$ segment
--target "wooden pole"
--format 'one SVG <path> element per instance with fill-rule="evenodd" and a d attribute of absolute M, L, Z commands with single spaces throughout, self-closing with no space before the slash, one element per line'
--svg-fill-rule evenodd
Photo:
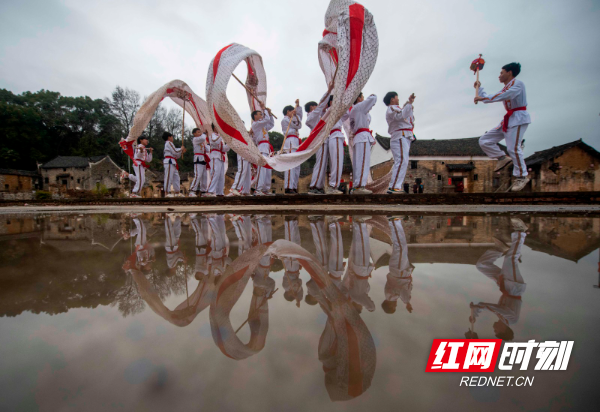
<path fill-rule="evenodd" d="M 182 147 L 184 147 L 184 141 L 185 121 L 185 111 L 186 113 L 185 107 L 186 103 L 186 99 L 184 98 L 183 110 L 182 125 L 181 139 L 182 141 Z"/>
<path fill-rule="evenodd" d="M 248 87 L 233 73 L 232 74 L 232 75 L 246 90 L 254 99 L 260 102 L 260 101 Z M 278 118 L 273 114 L 271 113 L 272 116 L 276 119 Z"/>
<path fill-rule="evenodd" d="M 286 141 L 288 134 L 292 119 L 293 118 L 290 118 L 287 129 L 285 133 L 284 138 L 280 152 L 281 153 L 283 153 L 285 141 Z"/>
<path fill-rule="evenodd" d="M 278 288 L 267 298 L 263 299 L 262 303 L 260 304 L 258 308 L 254 309 L 252 312 L 244 322 L 235 332 L 236 335 L 242 327 L 248 322 L 250 317 L 264 305 L 265 302 L 272 298 L 273 295 L 277 292 L 279 288 Z"/>
<path fill-rule="evenodd" d="M 477 65 L 476 76 L 476 82 L 479 82 L 479 71 L 480 73 L 479 65 L 479 61 Z M 480 86 L 476 87 L 476 93 L 475 97 L 479 97 L 479 87 Z M 479 56 L 481 59 L 482 55 L 482 54 L 480 54 Z M 478 104 L 478 102 L 475 102 L 475 104 Z"/>

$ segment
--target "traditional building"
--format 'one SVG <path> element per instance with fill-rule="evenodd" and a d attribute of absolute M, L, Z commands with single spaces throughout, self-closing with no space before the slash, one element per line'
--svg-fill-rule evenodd
<path fill-rule="evenodd" d="M 118 188 L 120 184 L 119 177 L 122 169 L 107 155 L 101 156 L 85 157 L 75 156 L 59 156 L 41 166 L 41 172 L 43 179 L 43 186 L 44 190 L 49 190 L 53 188 L 71 190 L 93 190 L 99 187 L 103 186 L 108 189 Z"/>
<path fill-rule="evenodd" d="M 600 191 L 600 153 L 580 139 L 569 143 L 537 152 L 525 159 L 531 181 L 524 189 L 524 191 L 539 192 L 584 191 Z M 505 190 L 510 186 L 513 167 L 512 163 L 501 170 L 496 178 L 501 184 L 500 190 Z"/>
<path fill-rule="evenodd" d="M 412 143 L 409 154 L 410 164 L 408 168 L 404 184 L 404 188 L 406 192 L 412 191 L 412 187 L 415 183 L 424 185 L 424 193 L 435 193 L 464 191 L 465 193 L 490 192 L 494 191 L 494 169 L 497 161 L 486 156 L 480 147 L 478 137 L 459 139 L 447 139 L 417 140 Z M 390 170 L 394 160 L 390 160 L 376 165 L 373 169 L 374 178 L 382 176 Z M 390 151 L 390 138 L 376 135 L 376 140 L 383 151 Z M 377 154 L 378 158 L 385 158 L 383 152 Z"/>
<path fill-rule="evenodd" d="M 12 193 L 23 192 L 30 192 L 39 188 L 40 188 L 40 174 L 36 171 L 29 171 L 10 169 L 0 169 L 0 192 L 8 192 Z"/>

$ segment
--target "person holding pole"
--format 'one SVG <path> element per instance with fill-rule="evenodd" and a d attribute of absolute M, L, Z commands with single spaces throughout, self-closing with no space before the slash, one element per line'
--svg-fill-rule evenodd
<path fill-rule="evenodd" d="M 387 194 L 401 194 L 405 192 L 402 189 L 409 161 L 409 152 L 412 141 L 416 140 L 413 132 L 415 119 L 413 112 L 413 105 L 415 98 L 414 92 L 409 98 L 402 108 L 399 105 L 399 98 L 397 93 L 392 91 L 387 93 L 384 98 L 384 102 L 388 108 L 386 114 L 386 118 L 388 125 L 388 132 L 391 136 L 390 147 L 393 155 L 394 161 L 390 183 Z"/>
<path fill-rule="evenodd" d="M 212 160 L 211 177 L 208 190 L 207 197 L 224 196 L 224 188 L 226 168 L 225 166 L 229 149 L 228 145 L 223 140 L 216 132 L 214 124 L 212 126 L 213 133 L 209 139 L 210 149 L 210 157 Z"/>
<path fill-rule="evenodd" d="M 134 171 L 135 174 L 130 174 L 125 171 L 122 172 L 121 177 L 121 182 L 125 177 L 135 183 L 135 185 L 130 195 L 131 198 L 141 198 L 140 194 L 145 182 L 145 169 L 149 168 L 148 163 L 152 161 L 153 148 L 147 148 L 149 140 L 147 136 L 141 135 L 137 140 L 137 146 L 135 150 L 133 161 Z"/>
<path fill-rule="evenodd" d="M 373 94 L 366 99 L 361 92 L 355 101 L 350 114 L 350 125 L 354 134 L 353 171 L 353 178 L 354 194 L 371 194 L 372 192 L 366 188 L 370 171 L 370 161 L 371 147 L 375 144 L 375 140 L 370 129 L 371 117 L 369 113 L 377 101 L 377 97 Z"/>
<path fill-rule="evenodd" d="M 164 132 L 162 137 L 165 142 L 164 153 L 164 159 L 163 163 L 164 167 L 164 190 L 166 197 L 175 197 L 175 193 L 179 194 L 180 188 L 180 184 L 179 167 L 177 161 L 186 151 L 186 147 L 177 148 L 175 147 L 173 134 L 169 132 Z M 172 191 L 170 190 L 172 185 Z"/>
<path fill-rule="evenodd" d="M 478 140 L 483 151 L 490 157 L 498 160 L 496 171 L 501 169 L 513 161 L 513 175 L 515 179 L 511 191 L 521 191 L 530 180 L 524 158 L 522 148 L 523 137 L 531 121 L 527 108 L 526 90 L 524 83 L 516 78 L 522 69 L 520 63 L 511 63 L 502 67 L 498 80 L 505 85 L 500 92 L 490 95 L 485 92 L 480 82 L 476 81 L 474 87 L 479 90 L 479 95 L 474 99 L 475 103 L 480 102 L 487 103 L 502 102 L 507 112 L 500 124 L 493 129 L 487 132 Z M 499 148 L 498 143 L 505 139 L 509 157 Z"/>
<path fill-rule="evenodd" d="M 284 140 L 282 146 L 283 153 L 291 153 L 296 151 L 300 144 L 299 130 L 302 126 L 302 120 L 303 114 L 301 106 L 299 104 L 299 99 L 296 99 L 295 103 L 295 107 L 288 105 L 283 110 L 284 117 L 281 123 L 284 134 Z M 300 172 L 300 165 L 294 168 L 285 172 L 284 177 L 285 194 L 296 194 L 298 193 L 297 189 Z"/>
<path fill-rule="evenodd" d="M 273 148 L 269 140 L 268 131 L 274 127 L 274 120 L 269 108 L 266 108 L 261 104 L 262 111 L 254 111 L 252 114 L 252 131 L 253 137 L 258 149 L 263 156 L 267 157 L 271 156 L 273 152 Z M 255 193 L 256 196 L 268 195 L 271 189 L 271 182 L 272 170 L 264 167 L 258 166 L 257 175 L 257 187 Z"/>
<path fill-rule="evenodd" d="M 210 170 L 210 159 L 206 149 L 207 145 L 207 132 L 195 127 L 192 131 L 193 138 L 192 141 L 194 152 L 193 164 L 194 166 L 194 178 L 191 184 L 190 189 L 189 197 L 197 197 L 198 189 L 203 195 L 207 190 L 207 180 L 208 170 Z"/>

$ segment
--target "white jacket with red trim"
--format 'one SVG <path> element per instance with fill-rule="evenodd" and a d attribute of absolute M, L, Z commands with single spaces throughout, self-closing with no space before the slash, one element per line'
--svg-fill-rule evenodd
<path fill-rule="evenodd" d="M 400 129 L 413 129 L 415 121 L 412 104 L 408 103 L 402 108 L 397 105 L 389 105 L 386 114 L 386 120 L 388 124 L 388 133 L 391 135 L 391 139 L 397 139 L 401 137 L 407 137 L 411 138 L 413 136 L 413 132 L 408 130 L 400 131 Z"/>
<path fill-rule="evenodd" d="M 483 103 L 503 102 L 506 110 L 510 110 L 527 106 L 526 91 L 524 83 L 517 79 L 513 79 L 499 92 L 492 95 L 487 94 L 481 86 L 479 90 L 479 96 L 484 98 Z M 509 120 L 508 127 L 515 127 L 517 126 L 531 123 L 531 119 L 527 110 L 513 112 Z"/>
<path fill-rule="evenodd" d="M 361 102 L 354 105 L 350 112 L 350 123 L 353 133 L 355 133 L 354 144 L 367 142 L 374 143 L 375 139 L 370 133 L 366 132 L 357 133 L 358 130 L 363 129 L 370 129 L 371 117 L 369 113 L 377 101 L 376 95 L 372 95 Z"/>

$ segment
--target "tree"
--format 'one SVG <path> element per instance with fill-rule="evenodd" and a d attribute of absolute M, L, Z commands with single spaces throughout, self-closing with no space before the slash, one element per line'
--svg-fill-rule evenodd
<path fill-rule="evenodd" d="M 112 98 L 106 98 L 105 100 L 109 106 L 114 116 L 119 120 L 121 128 L 120 130 L 122 137 L 127 137 L 133 124 L 133 120 L 140 107 L 140 96 L 138 92 L 130 89 L 117 86 L 112 94 Z"/>

